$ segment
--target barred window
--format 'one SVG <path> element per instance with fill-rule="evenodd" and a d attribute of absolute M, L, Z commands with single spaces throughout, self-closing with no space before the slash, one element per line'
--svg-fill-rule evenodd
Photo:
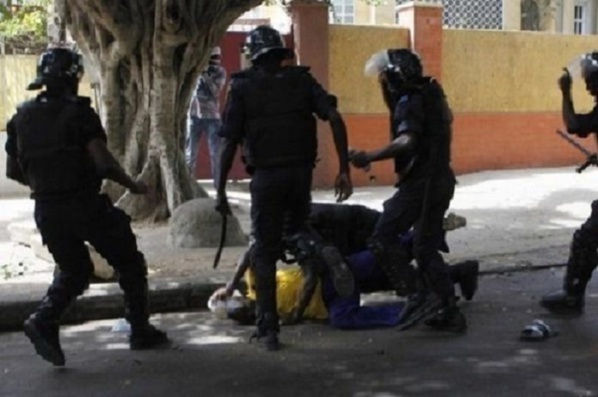
<path fill-rule="evenodd" d="M 444 8 L 443 25 L 450 28 L 477 29 L 493 29 L 500 30 L 503 26 L 503 0 L 419 0 L 425 3 L 438 4 L 442 4 Z M 398 6 L 412 0 L 397 0 Z"/>
<path fill-rule="evenodd" d="M 355 0 L 332 0 L 331 14 L 331 20 L 333 23 L 344 24 L 353 24 L 355 17 Z"/>

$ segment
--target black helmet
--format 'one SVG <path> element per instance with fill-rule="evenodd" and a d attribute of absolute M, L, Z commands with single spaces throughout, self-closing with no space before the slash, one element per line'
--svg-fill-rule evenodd
<path fill-rule="evenodd" d="M 418 55 L 417 55 L 411 50 L 402 48 L 404 49 L 391 49 L 387 50 L 388 58 L 389 62 L 385 69 L 385 71 L 390 78 L 394 77 L 401 83 L 416 81 L 420 79 L 423 75 L 423 69 L 421 61 Z"/>
<path fill-rule="evenodd" d="M 293 57 L 293 51 L 285 47 L 285 43 L 283 38 L 277 30 L 267 25 L 261 25 L 250 31 L 246 39 L 243 49 L 244 53 L 248 54 L 249 59 L 253 62 L 262 55 L 274 51 L 280 52 L 283 59 L 289 59 Z"/>
<path fill-rule="evenodd" d="M 52 48 L 43 53 L 38 60 L 37 71 L 37 75 L 33 82 L 30 83 L 27 88 L 29 90 L 36 90 L 40 89 L 50 81 L 54 82 L 77 83 L 84 74 L 83 58 L 78 53 L 66 48 Z"/>

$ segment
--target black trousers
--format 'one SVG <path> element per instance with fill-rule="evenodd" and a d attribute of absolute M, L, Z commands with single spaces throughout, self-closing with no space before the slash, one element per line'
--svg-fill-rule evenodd
<path fill-rule="evenodd" d="M 46 310 L 49 317 L 59 317 L 71 301 L 87 289 L 93 265 L 85 242 L 89 242 L 118 272 L 120 285 L 125 295 L 125 315 L 132 325 L 147 323 L 149 316 L 147 304 L 147 269 L 143 255 L 138 249 L 135 236 L 130 225 L 130 217 L 123 211 L 113 206 L 109 198 L 104 195 L 95 195 L 88 197 L 82 197 L 66 200 L 47 201 L 37 200 L 34 215 L 37 226 L 41 233 L 43 241 L 60 269 L 48 291 L 42 310 Z"/>
<path fill-rule="evenodd" d="M 431 288 L 442 298 L 449 298 L 454 296 L 454 289 L 447 265 L 438 251 L 444 239 L 443 222 L 444 215 L 454 194 L 456 181 L 453 173 L 448 171 L 442 174 L 432 177 L 429 182 L 423 178 L 408 180 L 401 184 L 399 188 L 393 196 L 384 202 L 383 211 L 376 225 L 371 239 L 375 242 L 386 248 L 400 244 L 396 236 L 404 235 L 413 227 L 414 234 L 413 251 L 418 267 L 429 283 Z M 423 220 L 422 215 L 425 199 L 428 200 L 427 214 Z M 426 199 L 426 188 L 428 190 Z"/>
<path fill-rule="evenodd" d="M 251 209 L 252 230 L 255 243 L 252 260 L 256 281 L 258 327 L 264 314 L 268 314 L 269 318 L 277 319 L 276 298 L 276 263 L 283 253 L 283 235 L 291 235 L 304 229 L 310 212 L 312 172 L 312 167 L 307 165 L 261 169 L 256 169 L 252 177 L 250 187 L 252 204 Z M 265 327 L 275 326 L 271 324 Z"/>

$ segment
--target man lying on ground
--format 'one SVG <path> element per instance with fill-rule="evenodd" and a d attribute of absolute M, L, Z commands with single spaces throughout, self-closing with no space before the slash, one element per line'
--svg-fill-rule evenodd
<path fill-rule="evenodd" d="M 315 320 L 328 320 L 332 327 L 344 329 L 363 329 L 399 325 L 403 303 L 397 302 L 367 306 L 361 305 L 360 294 L 393 290 L 384 273 L 377 265 L 374 256 L 367 248 L 367 239 L 380 213 L 360 205 L 322 204 L 312 204 L 310 232 L 293 236 L 300 243 L 291 244 L 302 248 L 292 254 L 300 266 L 278 270 L 276 275 L 278 311 L 283 324 L 296 324 L 304 319 Z M 218 289 L 211 299 L 227 299 L 238 288 L 244 275 L 246 279 L 246 289 L 244 305 L 228 312 L 229 317 L 243 324 L 252 324 L 255 320 L 255 280 L 251 268 L 251 245 L 239 261 L 235 274 L 225 287 Z M 459 285 L 464 298 L 470 301 L 477 290 L 478 261 L 467 261 L 450 266 L 452 280 Z M 327 270 L 331 262 L 344 259 L 354 275 L 356 287 L 354 293 L 347 297 L 340 297 L 334 287 L 334 281 Z M 411 253 L 412 237 L 411 233 L 400 240 L 405 249 L 405 266 L 409 266 L 403 289 L 395 292 L 402 297 L 418 291 L 418 271 L 411 264 L 413 258 Z M 445 218 L 445 231 L 464 226 L 464 218 L 452 216 Z M 439 249 L 448 250 L 447 244 Z"/>

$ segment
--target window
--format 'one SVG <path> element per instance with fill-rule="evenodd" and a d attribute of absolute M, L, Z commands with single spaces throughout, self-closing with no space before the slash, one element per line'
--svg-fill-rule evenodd
<path fill-rule="evenodd" d="M 588 5 L 586 1 L 576 1 L 574 7 L 573 33 L 579 35 L 588 33 L 587 32 Z"/>
<path fill-rule="evenodd" d="M 331 18 L 332 22 L 342 24 L 353 24 L 355 19 L 355 0 L 332 0 L 332 14 Z"/>

